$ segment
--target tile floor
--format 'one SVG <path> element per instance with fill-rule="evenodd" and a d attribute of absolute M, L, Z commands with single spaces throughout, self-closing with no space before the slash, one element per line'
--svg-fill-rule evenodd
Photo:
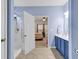
<path fill-rule="evenodd" d="M 61 57 L 61 54 L 54 48 L 51 49 L 46 47 L 43 41 L 43 40 L 39 41 L 35 41 L 36 48 L 34 49 L 26 55 L 25 56 L 23 52 L 22 52 L 15 58 L 17 59 L 64 59 L 62 55 Z"/>
<path fill-rule="evenodd" d="M 42 48 L 46 47 L 44 42 L 42 41 L 44 40 L 38 40 L 40 41 L 35 41 L 35 47 L 38 48 Z"/>
<path fill-rule="evenodd" d="M 54 49 L 46 48 L 36 48 L 34 49 L 29 53 L 26 55 L 25 55 L 22 53 L 20 53 L 19 57 L 18 55 L 16 59 L 64 59 L 63 56 L 61 56 L 57 50 L 53 48 Z"/>
<path fill-rule="evenodd" d="M 51 50 L 53 53 L 56 59 L 64 59 L 64 57 L 56 50 L 58 49 L 52 48 L 51 49 Z"/>
<path fill-rule="evenodd" d="M 39 39 L 35 41 L 35 45 L 37 49 L 38 48 L 48 47 L 48 38 L 46 37 L 40 40 L 41 39 Z"/>

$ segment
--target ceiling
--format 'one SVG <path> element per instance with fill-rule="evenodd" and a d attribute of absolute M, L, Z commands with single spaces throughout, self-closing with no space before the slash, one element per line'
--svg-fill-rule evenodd
<path fill-rule="evenodd" d="M 35 23 L 38 24 L 48 24 L 48 21 L 47 21 L 44 22 L 43 19 L 43 17 L 47 18 L 47 20 L 48 20 L 48 17 L 46 16 L 35 16 Z"/>
<path fill-rule="evenodd" d="M 38 20 L 42 20 L 44 18 L 42 17 L 49 18 L 46 16 L 35 16 L 35 19 Z"/>
<path fill-rule="evenodd" d="M 69 0 L 14 0 L 14 6 L 62 6 Z"/>

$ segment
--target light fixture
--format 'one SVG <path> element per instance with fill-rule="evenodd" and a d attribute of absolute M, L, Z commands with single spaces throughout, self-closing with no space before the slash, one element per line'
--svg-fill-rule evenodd
<path fill-rule="evenodd" d="M 64 14 L 66 19 L 67 17 L 68 19 L 69 13 L 67 10 Z"/>
<path fill-rule="evenodd" d="M 43 17 L 43 21 L 46 21 L 46 19 L 47 18 Z"/>

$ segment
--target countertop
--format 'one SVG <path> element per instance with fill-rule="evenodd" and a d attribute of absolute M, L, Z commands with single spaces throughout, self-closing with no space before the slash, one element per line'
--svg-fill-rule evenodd
<path fill-rule="evenodd" d="M 69 41 L 69 38 L 67 36 L 56 34 L 55 36 L 59 37 L 67 41 Z"/>

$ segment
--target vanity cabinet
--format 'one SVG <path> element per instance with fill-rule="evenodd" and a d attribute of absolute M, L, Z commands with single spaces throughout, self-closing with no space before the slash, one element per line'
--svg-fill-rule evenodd
<path fill-rule="evenodd" d="M 64 43 L 64 58 L 67 59 L 68 59 L 69 55 L 68 52 L 69 54 L 68 45 L 69 45 L 68 41 L 65 40 Z"/>
<path fill-rule="evenodd" d="M 69 52 L 68 48 L 69 42 L 66 40 L 65 40 L 62 38 L 55 36 L 55 44 L 56 48 L 60 53 L 60 54 L 64 56 L 64 59 L 68 59 L 68 55 L 69 57 L 68 52 Z"/>

